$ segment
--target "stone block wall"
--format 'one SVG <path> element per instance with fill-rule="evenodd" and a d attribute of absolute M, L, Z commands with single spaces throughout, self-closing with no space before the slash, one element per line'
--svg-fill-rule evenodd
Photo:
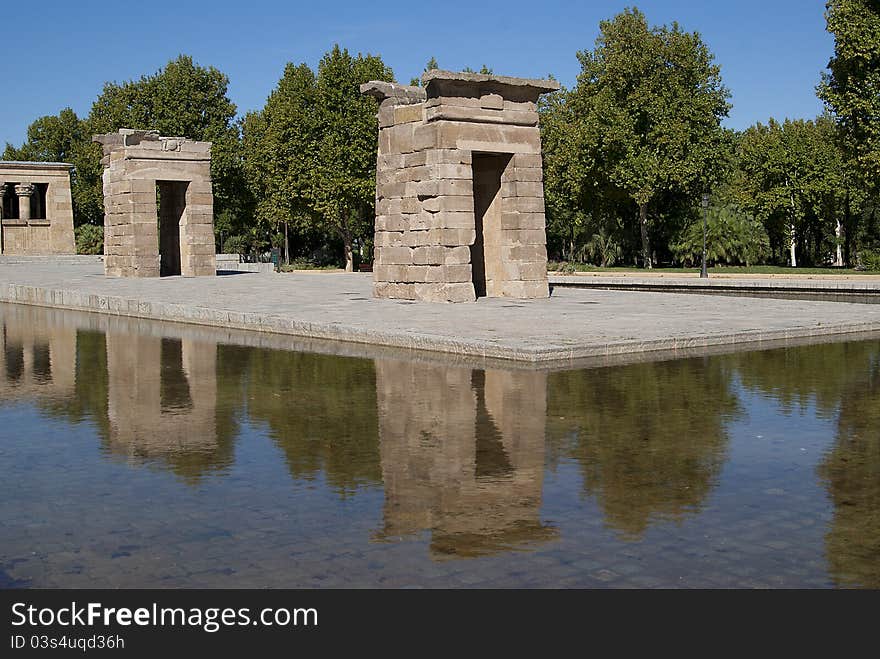
<path fill-rule="evenodd" d="M 183 208 L 175 225 L 179 232 L 175 242 L 179 247 L 179 274 L 186 276 L 212 276 L 216 274 L 213 222 L 213 197 L 210 173 L 211 144 L 180 137 L 160 137 L 156 132 L 122 129 L 118 132 L 94 137 L 104 148 L 104 167 L 103 183 L 105 214 L 104 252 L 105 256 L 105 274 L 112 276 L 137 277 L 158 277 L 162 272 L 159 236 L 159 210 L 157 202 L 157 183 L 164 182 L 178 183 L 183 200 L 168 200 Z"/>
<path fill-rule="evenodd" d="M 70 255 L 76 253 L 74 233 L 70 177 L 71 163 L 51 163 L 0 161 L 0 195 L 4 200 L 0 216 L 0 254 L 15 255 Z M 40 195 L 40 187 L 45 191 L 45 205 L 38 217 L 31 214 L 31 200 L 36 195 Z M 12 206 L 13 196 L 18 213 L 8 213 Z"/>
<path fill-rule="evenodd" d="M 362 92 L 378 98 L 379 143 L 378 147 L 374 267 L 374 293 L 376 297 L 455 302 L 473 301 L 478 295 L 525 298 L 548 297 L 541 146 L 536 103 L 539 94 L 559 87 L 554 82 L 432 71 L 423 76 L 424 88 L 377 82 L 362 85 Z"/>

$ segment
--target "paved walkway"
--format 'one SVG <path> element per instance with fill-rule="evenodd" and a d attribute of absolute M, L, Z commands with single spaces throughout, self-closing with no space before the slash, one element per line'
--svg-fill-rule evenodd
<path fill-rule="evenodd" d="M 352 273 L 237 274 L 207 278 L 118 279 L 104 277 L 100 264 L 0 263 L 0 300 L 129 316 L 280 333 L 302 337 L 348 341 L 399 348 L 431 350 L 462 355 L 544 363 L 661 350 L 675 350 L 880 331 L 880 305 L 647 292 L 570 289 L 557 286 L 551 299 L 531 301 L 492 298 L 469 304 L 450 305 L 371 299 L 371 274 Z"/>

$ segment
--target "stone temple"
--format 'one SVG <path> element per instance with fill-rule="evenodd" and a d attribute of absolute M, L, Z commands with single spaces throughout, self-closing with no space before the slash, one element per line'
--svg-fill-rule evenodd
<path fill-rule="evenodd" d="M 421 87 L 374 81 L 361 85 L 361 92 L 377 98 L 379 129 L 375 234 L 374 293 L 376 297 L 455 302 L 473 301 L 479 297 L 548 298 L 541 144 L 536 103 L 541 94 L 559 89 L 557 82 L 435 70 L 423 74 Z"/>
<path fill-rule="evenodd" d="M 196 276 L 212 276 L 216 274 L 212 186 L 210 174 L 211 143 L 191 140 L 184 137 L 162 137 L 155 131 L 122 129 L 117 132 L 94 136 L 94 141 L 103 144 L 103 181 L 105 216 L 104 250 L 106 275 L 123 277 Z"/>
<path fill-rule="evenodd" d="M 72 165 L 68 163 L 0 161 L 0 223 L 0 254 L 13 255 L 67 255 L 76 253 L 74 233 L 70 176 Z"/>

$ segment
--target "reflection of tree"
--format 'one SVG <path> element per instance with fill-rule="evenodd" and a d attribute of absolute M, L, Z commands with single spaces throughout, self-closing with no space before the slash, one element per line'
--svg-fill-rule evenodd
<path fill-rule="evenodd" d="M 796 408 L 803 409 L 813 402 L 819 414 L 827 418 L 836 413 L 842 393 L 852 380 L 854 373 L 861 372 L 876 350 L 876 344 L 871 342 L 845 342 L 777 349 L 751 353 L 736 354 L 723 358 L 728 363 L 735 367 L 745 389 L 759 392 L 778 401 L 784 411 L 790 412 Z"/>
<path fill-rule="evenodd" d="M 739 412 L 737 397 L 731 390 L 731 375 L 718 359 L 708 358 L 628 365 L 622 367 L 552 373 L 548 384 L 548 433 L 558 448 L 580 464 L 586 492 L 597 498 L 605 513 L 606 523 L 629 538 L 638 539 L 654 518 L 669 518 L 677 520 L 697 511 L 717 481 L 725 456 L 727 441 L 726 423 Z"/>
<path fill-rule="evenodd" d="M 284 453 L 291 474 L 296 478 L 314 478 L 323 472 L 324 478 L 342 494 L 362 485 L 382 482 L 379 455 L 374 365 L 372 360 L 265 349 L 248 349 L 247 403 L 250 419 L 264 421 L 269 427 L 270 435 Z"/>
<path fill-rule="evenodd" d="M 831 527 L 826 537 L 826 549 L 832 576 L 839 586 L 880 588 L 880 366 L 876 344 L 862 344 L 866 348 L 873 348 L 874 358 L 870 369 L 861 368 L 853 372 L 859 375 L 845 390 L 841 398 L 837 437 L 833 448 L 819 467 L 819 472 L 826 484 L 835 508 Z"/>

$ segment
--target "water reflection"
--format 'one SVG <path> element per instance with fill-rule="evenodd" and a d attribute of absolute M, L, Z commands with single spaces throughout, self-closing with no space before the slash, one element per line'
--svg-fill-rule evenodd
<path fill-rule="evenodd" d="M 374 518 L 351 539 L 346 524 L 329 511 L 295 532 L 333 533 L 359 550 L 415 547 L 438 567 L 455 558 L 498 557 L 557 550 L 565 567 L 590 546 L 619 550 L 651 545 L 650 529 L 681 529 L 689 522 L 708 525 L 751 523 L 769 510 L 734 506 L 723 519 L 710 509 L 739 434 L 734 431 L 751 417 L 750 395 L 771 401 L 784 415 L 824 418 L 837 436 L 825 435 L 822 458 L 809 464 L 811 478 L 827 491 L 831 502 L 823 549 L 829 577 L 837 586 L 880 586 L 880 342 L 872 341 L 557 372 L 497 370 L 410 359 L 345 357 L 290 351 L 268 345 L 240 345 L 198 328 L 74 314 L 22 306 L 0 306 L 3 345 L 0 354 L 0 402 L 33 403 L 56 420 L 93 425 L 104 459 L 171 475 L 195 499 L 210 486 L 220 493 L 252 465 L 237 456 L 255 436 L 264 437 L 288 491 L 303 487 L 329 493 L 336 505 L 377 500 Z M 571 482 L 575 495 L 548 515 L 548 487 L 556 487 L 556 499 Z M 771 525 L 747 541 L 759 546 L 777 542 L 780 531 Z M 733 481 L 726 490 L 746 499 L 749 486 Z M 258 477 L 238 497 L 261 491 Z M 579 539 L 576 550 L 567 545 L 566 533 Z M 777 518 L 782 524 L 799 525 L 803 520 Z M 772 473 L 760 487 L 773 491 Z M 186 519 L 199 518 L 198 502 Z M 770 421 L 784 430 L 789 421 Z M 603 522 L 589 527 L 591 515 Z"/>
<path fill-rule="evenodd" d="M 726 425 L 740 414 L 740 406 L 732 388 L 730 371 L 721 361 L 707 358 L 667 362 L 635 364 L 623 367 L 554 373 L 550 376 L 548 422 L 549 432 L 561 451 L 577 461 L 583 474 L 583 487 L 587 494 L 597 498 L 605 514 L 606 523 L 627 539 L 637 540 L 655 520 L 682 520 L 685 516 L 697 514 L 717 480 L 724 461 L 728 439 Z"/>
<path fill-rule="evenodd" d="M 468 368 L 433 366 L 411 362 L 383 360 L 376 362 L 376 383 L 382 474 L 385 487 L 384 525 L 375 537 L 383 541 L 431 531 L 430 552 L 436 558 L 479 556 L 556 539 L 556 529 L 541 521 L 544 462 L 544 424 L 546 405 L 546 374 L 473 370 Z"/>
<path fill-rule="evenodd" d="M 874 350 L 868 372 L 863 372 L 864 364 L 851 364 L 851 379 L 841 397 L 837 436 L 833 447 L 819 468 L 834 504 L 834 515 L 826 540 L 826 549 L 832 577 L 839 586 L 880 588 L 880 360 Z"/>

